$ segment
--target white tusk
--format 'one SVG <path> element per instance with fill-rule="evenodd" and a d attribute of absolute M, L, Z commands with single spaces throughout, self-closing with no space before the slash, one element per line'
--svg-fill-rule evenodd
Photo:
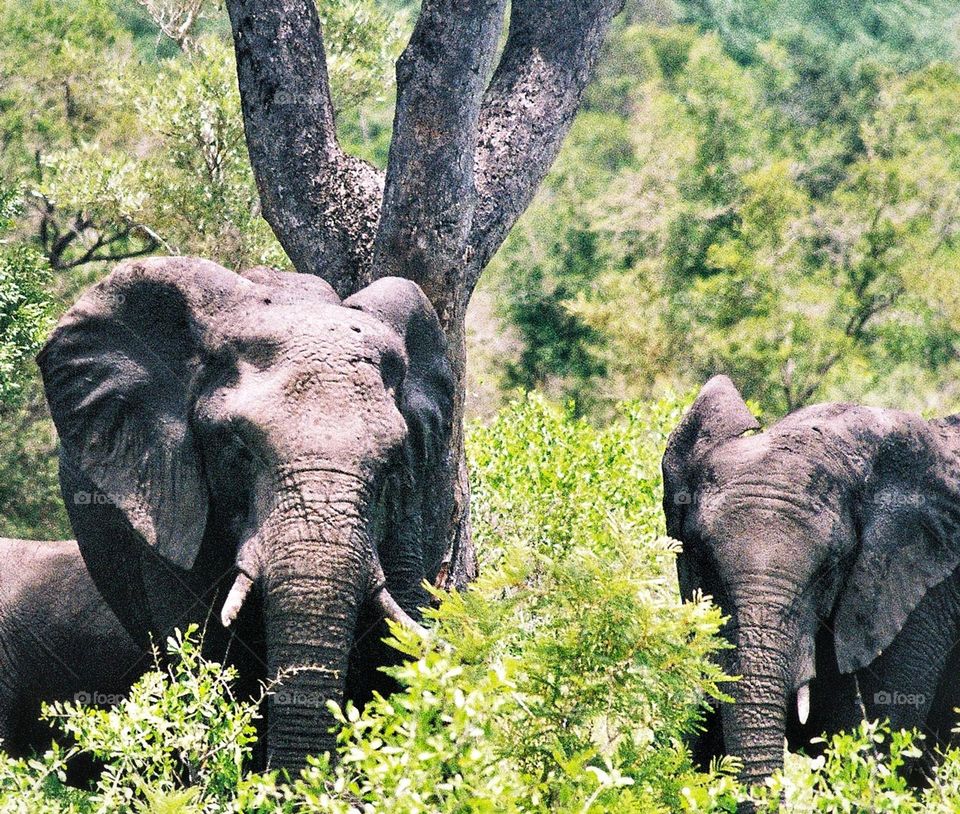
<path fill-rule="evenodd" d="M 246 599 L 254 581 L 246 574 L 241 571 L 237 576 L 227 596 L 221 611 L 220 619 L 223 626 L 228 629 L 235 620 Z"/>
<path fill-rule="evenodd" d="M 805 684 L 797 690 L 797 709 L 799 721 L 801 725 L 805 725 L 809 717 L 810 705 L 810 695 L 809 684 Z"/>
<path fill-rule="evenodd" d="M 429 632 L 405 612 L 384 586 L 376 594 L 375 599 L 385 618 L 411 630 L 423 638 L 427 638 Z"/>

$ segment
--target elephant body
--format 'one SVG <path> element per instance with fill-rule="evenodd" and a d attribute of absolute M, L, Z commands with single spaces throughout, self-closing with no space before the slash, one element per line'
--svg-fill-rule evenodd
<path fill-rule="evenodd" d="M 101 594 L 139 645 L 194 621 L 205 626 L 207 651 L 237 664 L 244 687 L 254 691 L 260 679 L 279 680 L 266 708 L 266 764 L 296 771 L 308 755 L 334 750 L 328 701 L 362 697 L 386 681 L 376 668 L 391 658 L 382 642 L 388 618 L 413 627 L 429 596 L 423 585 L 434 581 L 444 566 L 462 570 L 447 547 L 454 510 L 455 462 L 450 452 L 453 388 L 443 335 L 433 308 L 415 283 L 384 277 L 343 302 L 319 277 L 256 268 L 237 274 L 208 261 L 189 258 L 153 258 L 123 263 L 68 310 L 38 359 L 61 444 L 60 475 L 66 506 L 84 559 Z M 94 494 L 98 499 L 77 501 L 77 495 Z"/>
<path fill-rule="evenodd" d="M 744 780 L 757 782 L 782 765 L 784 736 L 791 747 L 814 751 L 809 739 L 855 726 L 861 718 L 888 718 L 894 727 L 915 727 L 926 733 L 929 752 L 950 740 L 954 706 L 960 705 L 960 687 L 956 667 L 960 629 L 960 424 L 956 417 L 927 421 L 911 413 L 846 404 L 824 404 L 798 410 L 762 432 L 731 381 L 721 375 L 708 382 L 669 440 L 663 461 L 664 503 L 668 533 L 683 543 L 677 571 L 685 599 L 698 590 L 713 597 L 728 618 L 723 634 L 735 645 L 722 664 L 729 674 L 742 677 L 728 689 L 737 703 L 720 705 L 694 749 L 701 762 L 723 752 L 742 758 Z"/>
<path fill-rule="evenodd" d="M 38 721 L 41 702 L 72 701 L 103 705 L 113 703 L 151 663 L 150 652 L 137 645 L 102 599 L 92 581 L 74 541 L 34 541 L 0 538 L 0 562 L 3 566 L 3 577 L 0 581 L 0 697 L 0 735 L 5 750 L 19 757 L 48 748 L 53 735 L 50 725 Z"/>

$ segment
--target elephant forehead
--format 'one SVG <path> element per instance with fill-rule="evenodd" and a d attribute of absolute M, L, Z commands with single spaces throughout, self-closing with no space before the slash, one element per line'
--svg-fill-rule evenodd
<path fill-rule="evenodd" d="M 218 322 L 215 331 L 216 343 L 234 346 L 243 355 L 262 357 L 261 363 L 270 364 L 279 356 L 292 354 L 324 360 L 345 362 L 354 359 L 378 362 L 386 355 L 406 359 L 402 341 L 392 329 L 365 313 L 333 304 L 301 304 L 282 301 L 261 303 L 254 307 L 247 306 L 226 312 Z"/>
<path fill-rule="evenodd" d="M 815 439 L 791 437 L 787 439 L 772 434 L 746 437 L 711 455 L 704 470 L 703 493 L 699 500 L 703 520 L 726 524 L 731 516 L 741 515 L 745 518 L 756 511 L 800 522 L 833 511 L 846 480 L 843 476 L 844 464 L 828 453 L 822 442 L 818 447 Z"/>

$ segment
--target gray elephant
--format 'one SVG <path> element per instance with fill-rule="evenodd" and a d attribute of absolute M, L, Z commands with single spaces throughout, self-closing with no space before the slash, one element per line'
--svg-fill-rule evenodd
<path fill-rule="evenodd" d="M 782 766 L 784 736 L 792 748 L 807 747 L 812 736 L 851 727 L 863 718 L 888 718 L 894 727 L 917 727 L 926 733 L 928 750 L 948 742 L 960 699 L 960 576 L 960 416 L 930 421 L 905 412 L 843 404 L 824 404 L 801 409 L 762 431 L 729 378 L 719 375 L 708 382 L 669 440 L 662 464 L 667 532 L 683 543 L 678 562 L 680 589 L 687 600 L 698 590 L 713 597 L 729 618 L 724 633 L 734 646 L 722 666 L 742 679 L 729 685 L 735 705 L 723 704 L 694 751 L 700 762 L 724 751 L 743 759 L 743 780 L 755 783 Z"/>
<path fill-rule="evenodd" d="M 385 277 L 342 302 L 324 280 L 258 268 L 238 274 L 199 258 L 154 258 L 123 263 L 67 311 L 38 359 L 61 446 L 61 485 L 80 550 L 102 595 L 138 643 L 215 614 L 230 630 L 207 625 L 207 646 L 219 656 L 228 650 L 249 690 L 263 677 L 285 676 L 267 705 L 267 765 L 296 770 L 308 755 L 333 749 L 336 741 L 326 701 L 361 697 L 385 681 L 376 668 L 391 657 L 381 641 L 387 617 L 412 627 L 429 598 L 423 582 L 434 582 L 442 569 L 463 570 L 446 547 L 455 497 L 450 442 L 453 396 L 444 337 L 431 304 L 414 283 Z"/>
<path fill-rule="evenodd" d="M 113 703 L 152 662 L 149 653 L 137 645 L 102 599 L 88 573 L 75 541 L 34 541 L 0 538 L 0 560 L 3 566 L 0 594 L 0 734 L 3 750 L 20 757 L 49 747 L 53 734 L 50 725 L 39 721 L 40 703 L 61 700 L 100 704 Z"/>

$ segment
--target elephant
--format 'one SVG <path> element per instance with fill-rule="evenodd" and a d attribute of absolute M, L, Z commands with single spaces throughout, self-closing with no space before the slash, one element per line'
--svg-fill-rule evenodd
<path fill-rule="evenodd" d="M 680 591 L 687 601 L 698 592 L 712 597 L 727 618 L 722 633 L 733 646 L 720 657 L 721 667 L 740 680 L 725 685 L 734 701 L 708 717 L 704 734 L 694 745 L 694 757 L 702 764 L 725 752 L 741 759 L 743 781 L 757 783 L 783 766 L 783 744 L 815 754 L 810 738 L 855 726 L 864 719 L 888 719 L 894 728 L 916 728 L 925 733 L 927 757 L 909 773 L 913 784 L 922 784 L 935 748 L 949 742 L 960 697 L 960 436 L 960 415 L 928 421 L 908 412 L 847 404 L 820 404 L 795 411 L 762 431 L 731 380 L 722 374 L 709 380 L 668 440 L 662 464 L 667 533 L 683 544 L 677 562 Z"/>
<path fill-rule="evenodd" d="M 5 575 L 0 583 L 0 699 L 0 737 L 4 751 L 19 757 L 48 748 L 53 734 L 49 724 L 39 721 L 41 702 L 72 701 L 101 705 L 114 702 L 152 662 L 149 652 L 138 646 L 102 599 L 85 566 L 75 541 L 38 541 L 0 538 L 0 561 Z"/>
<path fill-rule="evenodd" d="M 378 668 L 397 656 L 383 644 L 387 618 L 421 632 L 421 609 L 430 603 L 428 587 L 450 572 L 470 571 L 472 549 L 448 546 L 455 508 L 457 462 L 451 451 L 454 393 L 444 334 L 432 305 L 415 283 L 399 278 L 382 278 L 342 301 L 322 278 L 258 267 L 238 273 L 201 258 L 157 257 L 124 261 L 67 310 L 38 357 L 48 404 L 60 438 L 60 485 L 80 550 L 99 592 L 140 646 L 193 622 L 206 626 L 205 648 L 237 665 L 243 691 L 254 692 L 264 678 L 274 683 L 266 705 L 265 765 L 296 773 L 308 754 L 335 753 L 334 718 L 326 702 L 364 698 L 387 683 Z"/>

